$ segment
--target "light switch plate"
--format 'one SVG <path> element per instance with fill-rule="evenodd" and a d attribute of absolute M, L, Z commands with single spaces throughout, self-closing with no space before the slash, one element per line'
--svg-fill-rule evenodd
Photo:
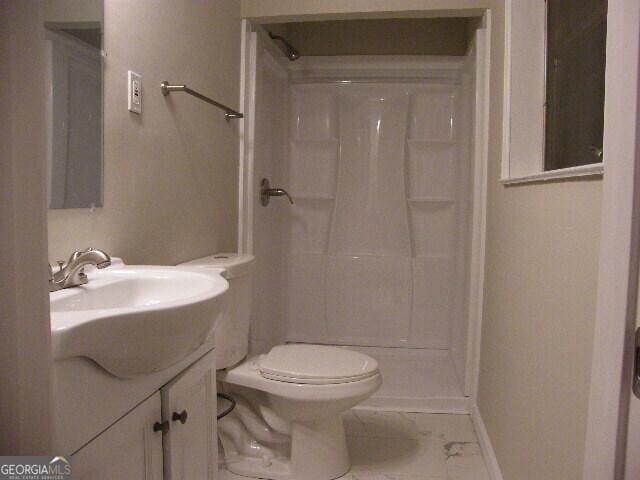
<path fill-rule="evenodd" d="M 140 114 L 142 113 L 142 79 L 141 75 L 129 70 L 128 73 L 128 110 L 133 113 Z"/>

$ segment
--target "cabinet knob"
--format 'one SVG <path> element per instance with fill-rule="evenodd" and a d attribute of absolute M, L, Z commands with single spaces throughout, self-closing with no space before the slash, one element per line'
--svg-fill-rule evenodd
<path fill-rule="evenodd" d="M 170 428 L 170 426 L 168 421 L 164 421 L 162 422 L 155 422 L 153 426 L 153 431 L 156 432 L 160 431 L 164 434 L 168 433 Z"/>
<path fill-rule="evenodd" d="M 181 424 L 185 424 L 187 422 L 188 414 L 186 410 L 183 410 L 183 411 L 179 413 L 177 412 L 173 412 L 172 416 L 172 420 L 175 421 L 180 421 Z"/>

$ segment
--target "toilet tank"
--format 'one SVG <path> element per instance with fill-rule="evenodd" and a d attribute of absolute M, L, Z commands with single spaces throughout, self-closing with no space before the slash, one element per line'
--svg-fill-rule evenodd
<path fill-rule="evenodd" d="M 242 361 L 248 353 L 250 316 L 251 312 L 253 279 L 255 260 L 254 255 L 229 253 L 220 253 L 213 255 L 196 259 L 179 265 L 202 269 L 224 269 L 223 277 L 228 281 L 227 308 L 218 322 L 214 332 L 216 368 L 221 369 L 230 367 Z"/>

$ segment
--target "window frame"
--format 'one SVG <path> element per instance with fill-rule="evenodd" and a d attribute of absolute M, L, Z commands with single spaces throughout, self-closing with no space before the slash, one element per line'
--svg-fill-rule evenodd
<path fill-rule="evenodd" d="M 520 184 L 578 177 L 601 176 L 604 170 L 604 161 L 584 165 L 551 170 L 544 170 L 545 138 L 546 66 L 547 31 L 546 12 L 546 2 L 539 0 L 505 0 L 505 46 L 502 163 L 500 181 L 504 184 Z"/>

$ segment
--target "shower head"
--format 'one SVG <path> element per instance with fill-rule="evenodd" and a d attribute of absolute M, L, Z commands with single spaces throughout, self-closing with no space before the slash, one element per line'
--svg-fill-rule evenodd
<path fill-rule="evenodd" d="M 300 57 L 300 53 L 282 37 L 278 35 L 276 35 L 269 31 L 269 35 L 271 39 L 278 40 L 282 42 L 285 47 L 285 51 L 286 55 L 290 61 L 295 61 Z"/>

